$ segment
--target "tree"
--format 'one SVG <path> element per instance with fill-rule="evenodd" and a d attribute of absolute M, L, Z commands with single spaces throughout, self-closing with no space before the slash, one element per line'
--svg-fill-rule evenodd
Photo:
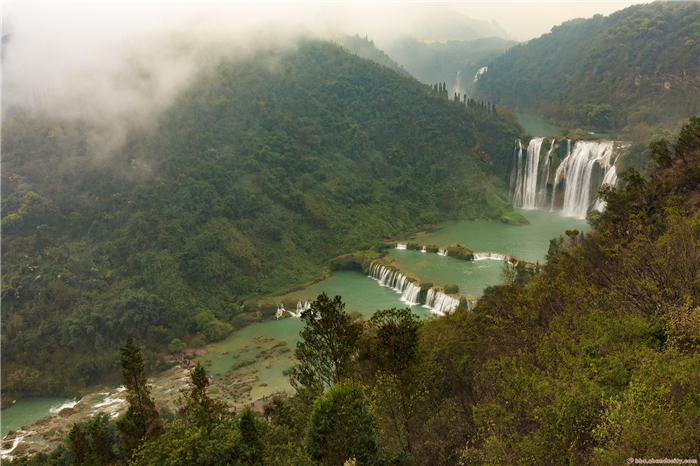
<path fill-rule="evenodd" d="M 171 353 L 178 353 L 182 351 L 187 345 L 179 339 L 175 338 L 168 344 L 168 348 Z"/>
<path fill-rule="evenodd" d="M 113 450 L 109 435 L 105 427 L 109 423 L 109 418 L 105 413 L 100 413 L 92 420 L 89 426 L 90 435 L 92 439 L 92 449 L 96 458 L 101 466 L 111 465 L 116 463 L 116 456 Z"/>
<path fill-rule="evenodd" d="M 382 457 L 376 437 L 376 421 L 367 404 L 361 385 L 354 381 L 350 380 L 336 385 L 323 395 L 315 402 L 307 432 L 307 452 L 312 459 L 323 465 L 340 465 L 350 459 L 355 458 L 357 465 L 372 465 L 383 464 Z"/>
<path fill-rule="evenodd" d="M 161 428 L 158 414 L 154 401 L 151 397 L 144 371 L 145 367 L 144 361 L 139 348 L 135 346 L 132 338 L 127 338 L 125 347 L 121 349 L 121 364 L 129 407 L 126 413 L 117 420 L 117 426 L 122 436 L 125 456 L 130 457 L 135 450 L 147 436 L 157 436 Z"/>
<path fill-rule="evenodd" d="M 73 460 L 71 464 L 74 466 L 78 466 L 82 465 L 88 461 L 93 457 L 93 452 L 86 435 L 80 425 L 76 423 L 72 427 L 68 437 L 70 442 L 72 455 L 73 455 Z"/>
<path fill-rule="evenodd" d="M 212 399 L 207 392 L 210 381 L 203 366 L 198 362 L 196 366 L 190 373 L 192 381 L 193 387 L 189 395 L 184 402 L 184 406 L 180 410 L 180 414 L 188 417 L 195 422 L 207 424 L 212 424 L 225 417 L 229 414 L 227 406 L 225 402 Z"/>
<path fill-rule="evenodd" d="M 263 456 L 265 445 L 261 437 L 260 428 L 253 412 L 250 407 L 246 407 L 239 416 L 239 426 L 240 436 L 236 446 L 236 451 L 238 456 L 243 463 L 247 465 L 253 465 L 260 464 Z"/>
<path fill-rule="evenodd" d="M 357 345 L 361 330 L 361 324 L 351 321 L 350 317 L 344 310 L 344 305 L 341 301 L 341 297 L 337 296 L 331 301 L 324 291 L 311 305 L 310 309 L 303 312 L 301 317 L 305 324 L 305 328 L 300 333 L 302 339 L 297 344 L 295 354 L 298 364 L 294 366 L 290 377 L 293 386 L 298 389 L 303 387 L 323 389 L 332 386 L 340 381 L 344 377 L 350 362 L 357 349 Z"/>

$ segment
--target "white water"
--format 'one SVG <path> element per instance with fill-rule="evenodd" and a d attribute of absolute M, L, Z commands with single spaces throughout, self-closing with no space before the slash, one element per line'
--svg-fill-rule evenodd
<path fill-rule="evenodd" d="M 453 88 L 453 92 L 450 96 L 451 99 L 455 94 L 457 94 L 462 95 L 461 82 L 461 71 L 459 71 L 455 79 L 455 83 Z"/>
<path fill-rule="evenodd" d="M 421 248 L 421 252 L 425 253 L 426 252 L 427 252 L 426 246 L 424 246 Z"/>
<path fill-rule="evenodd" d="M 477 81 L 479 76 L 487 71 L 487 66 L 480 68 L 477 72 L 474 78 L 474 82 L 476 82 Z"/>
<path fill-rule="evenodd" d="M 447 253 L 445 249 L 438 249 L 438 250 L 437 254 L 441 256 L 447 256 Z"/>
<path fill-rule="evenodd" d="M 556 141 L 552 140 L 548 154 L 540 162 L 540 152 L 545 138 L 533 138 L 527 149 L 527 156 L 523 157 L 520 140 L 514 150 L 513 167 L 510 178 L 509 198 L 514 207 L 529 209 L 543 208 L 547 206 L 554 210 L 557 189 L 563 189 L 564 197 L 562 211 L 562 215 L 583 219 L 591 208 L 601 210 L 605 209 L 605 204 L 601 199 L 591 203 L 591 195 L 599 188 L 592 185 L 593 171 L 596 165 L 604 170 L 603 184 L 615 186 L 618 180 L 614 163 L 613 142 L 593 142 L 577 141 L 572 150 L 571 141 L 567 139 L 567 155 L 557 168 L 553 182 L 551 199 L 548 203 L 548 183 L 552 162 L 552 154 Z"/>
<path fill-rule="evenodd" d="M 487 259 L 505 261 L 509 256 L 505 254 L 492 252 L 478 252 L 474 254 L 474 261 L 487 260 Z"/>
<path fill-rule="evenodd" d="M 407 248 L 407 244 L 397 243 L 396 245 L 396 249 L 399 250 L 406 250 Z"/>
<path fill-rule="evenodd" d="M 380 286 L 385 286 L 393 289 L 398 293 L 402 294 L 401 301 L 411 305 L 418 305 L 418 298 L 421 288 L 409 280 L 406 276 L 399 272 L 391 269 L 375 261 L 370 266 L 369 277 L 379 282 Z"/>
<path fill-rule="evenodd" d="M 426 304 L 423 306 L 429 309 L 431 313 L 443 316 L 447 313 L 455 310 L 459 304 L 459 300 L 449 296 L 440 291 L 436 291 L 435 288 L 431 288 L 428 292 L 426 298 Z"/>
<path fill-rule="evenodd" d="M 79 403 L 80 400 L 79 400 L 73 399 L 75 400 L 65 402 L 65 403 L 51 407 L 49 410 L 50 413 L 54 415 L 58 413 L 62 410 L 66 408 L 72 408 Z"/>
<path fill-rule="evenodd" d="M 566 186 L 564 194 L 563 214 L 569 216 L 581 219 L 585 218 L 590 204 L 591 184 L 591 177 L 594 164 L 598 163 L 603 167 L 615 170 L 611 163 L 613 144 L 609 142 L 589 142 L 577 141 L 568 159 L 566 171 Z"/>

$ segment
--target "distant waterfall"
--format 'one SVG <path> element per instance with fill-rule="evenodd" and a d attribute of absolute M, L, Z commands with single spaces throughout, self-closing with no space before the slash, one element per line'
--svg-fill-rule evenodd
<path fill-rule="evenodd" d="M 478 252 L 473 254 L 474 258 L 473 260 L 476 261 L 491 259 L 492 260 L 498 260 L 505 261 L 509 256 L 505 254 L 492 252 Z"/>
<path fill-rule="evenodd" d="M 552 140 L 549 150 L 540 160 L 542 145 L 545 138 L 533 138 L 528 145 L 527 154 L 523 154 L 522 145 L 519 140 L 514 150 L 513 165 L 510 177 L 509 200 L 513 206 L 531 209 L 549 207 L 552 211 L 556 205 L 561 205 L 563 215 L 584 219 L 590 208 L 601 210 L 605 208 L 605 202 L 598 200 L 592 202 L 591 196 L 598 190 L 602 175 L 602 184 L 616 186 L 618 179 L 615 167 L 615 158 L 612 142 L 596 142 L 576 141 L 573 147 L 568 139 L 566 155 L 559 164 L 550 183 L 554 161 L 553 154 L 557 140 Z"/>
<path fill-rule="evenodd" d="M 487 71 L 488 68 L 486 66 L 481 68 L 477 71 L 477 72 L 474 78 L 474 82 L 476 82 L 477 81 L 479 76 Z"/>
<path fill-rule="evenodd" d="M 297 304 L 296 311 L 290 310 L 285 309 L 283 304 L 278 304 L 276 314 L 276 318 L 279 319 L 283 316 L 286 311 L 293 317 L 300 318 L 302 313 L 306 310 L 311 309 L 311 304 L 307 301 L 299 301 Z"/>
<path fill-rule="evenodd" d="M 421 251 L 422 252 L 427 252 L 427 250 L 426 246 L 422 246 Z"/>
<path fill-rule="evenodd" d="M 407 244 L 397 243 L 396 245 L 396 249 L 399 250 L 406 250 L 407 248 Z"/>
<path fill-rule="evenodd" d="M 590 203 L 591 187 L 591 179 L 593 168 L 596 163 L 606 168 L 615 169 L 611 162 L 613 145 L 610 141 L 602 143 L 577 141 L 572 152 L 569 156 L 566 171 L 566 185 L 564 193 L 564 200 L 563 211 L 564 215 L 585 219 Z"/>
<path fill-rule="evenodd" d="M 451 98 L 456 94 L 462 95 L 461 86 L 461 71 L 459 71 L 455 79 L 455 83 L 453 89 L 453 94 L 449 96 Z"/>
<path fill-rule="evenodd" d="M 401 300 L 410 305 L 418 304 L 418 298 L 420 291 L 420 287 L 410 281 L 406 276 L 399 272 L 391 269 L 375 261 L 370 266 L 369 277 L 379 282 L 380 286 L 385 286 L 391 288 L 402 295 Z"/>
<path fill-rule="evenodd" d="M 444 249 L 439 248 L 437 254 L 443 256 L 447 256 L 447 251 Z"/>
<path fill-rule="evenodd" d="M 459 305 L 459 300 L 449 296 L 440 291 L 436 291 L 435 288 L 431 288 L 427 294 L 425 307 L 429 308 L 432 313 L 443 316 L 445 313 L 454 311 Z"/>

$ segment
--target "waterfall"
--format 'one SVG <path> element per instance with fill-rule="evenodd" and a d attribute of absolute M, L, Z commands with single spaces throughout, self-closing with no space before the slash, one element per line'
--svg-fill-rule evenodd
<path fill-rule="evenodd" d="M 475 308 L 478 303 L 478 299 L 476 300 L 467 300 L 467 307 L 469 311 L 471 311 Z"/>
<path fill-rule="evenodd" d="M 518 147 L 517 154 L 514 153 L 514 158 L 513 171 L 511 174 L 511 186 L 510 201 L 514 206 L 522 204 L 522 192 L 521 188 L 522 184 L 522 145 L 521 141 L 518 141 Z"/>
<path fill-rule="evenodd" d="M 476 82 L 477 81 L 479 76 L 487 71 L 487 66 L 480 68 L 477 72 L 474 78 L 474 82 Z"/>
<path fill-rule="evenodd" d="M 396 243 L 396 249 L 399 250 L 406 250 L 407 248 L 407 244 Z"/>
<path fill-rule="evenodd" d="M 420 286 L 413 283 L 409 282 L 407 286 L 406 286 L 400 299 L 403 302 L 411 306 L 420 304 L 419 303 Z"/>
<path fill-rule="evenodd" d="M 493 260 L 498 260 L 505 261 L 509 256 L 505 254 L 492 252 L 477 252 L 473 254 L 474 258 L 473 261 L 486 260 L 488 259 Z"/>
<path fill-rule="evenodd" d="M 421 248 L 421 252 L 427 252 L 426 246 L 424 246 Z"/>
<path fill-rule="evenodd" d="M 409 280 L 406 276 L 399 272 L 382 265 L 378 262 L 374 261 L 370 266 L 369 277 L 379 282 L 380 286 L 385 286 L 390 288 L 403 295 L 400 299 L 408 304 L 418 304 L 418 296 L 420 292 L 420 288 Z"/>
<path fill-rule="evenodd" d="M 461 89 L 461 71 L 459 71 L 455 79 L 455 83 L 453 89 L 453 94 L 449 97 L 453 97 L 455 93 L 456 94 L 462 94 Z"/>
<path fill-rule="evenodd" d="M 539 187 L 537 193 L 536 205 L 539 207 L 543 206 L 546 199 L 547 193 L 547 183 L 549 176 L 550 167 L 551 163 L 551 155 L 555 145 L 556 140 L 552 139 L 551 145 L 545 159 L 543 168 L 541 172 L 540 178 L 538 182 Z"/>
<path fill-rule="evenodd" d="M 276 319 L 280 319 L 284 314 L 285 310 L 283 304 L 278 304 L 278 307 L 276 313 Z"/>
<path fill-rule="evenodd" d="M 598 163 L 602 166 L 607 167 L 611 165 L 612 150 L 613 146 L 611 142 L 587 142 L 579 141 L 575 144 L 574 149 L 567 158 L 566 174 L 563 211 L 564 215 L 584 219 L 591 203 L 590 195 L 591 189 L 591 178 L 594 165 Z"/>
<path fill-rule="evenodd" d="M 459 304 L 459 300 L 449 296 L 440 291 L 437 291 L 432 287 L 427 294 L 425 307 L 429 308 L 432 313 L 443 316 L 448 312 L 451 312 L 455 310 Z"/>
<path fill-rule="evenodd" d="M 567 167 L 571 152 L 571 140 L 567 140 L 567 153 L 566 157 L 562 161 L 556 171 L 555 178 L 553 185 L 552 195 L 551 210 L 554 210 L 555 194 L 556 188 L 563 178 Z"/>
<path fill-rule="evenodd" d="M 530 142 L 527 151 L 527 156 L 525 162 L 520 161 L 513 169 L 517 169 L 516 181 L 512 203 L 514 207 L 522 207 L 526 209 L 533 209 L 537 207 L 537 196 L 539 157 L 540 151 L 544 138 L 533 138 Z M 522 148 L 518 157 L 521 158 Z"/>
<path fill-rule="evenodd" d="M 311 304 L 307 301 L 299 301 L 296 308 L 296 312 L 291 310 L 285 310 L 282 304 L 278 305 L 277 315 L 278 320 L 281 316 L 280 310 L 283 312 L 287 312 L 293 317 L 300 318 L 303 312 L 311 308 Z"/>
<path fill-rule="evenodd" d="M 447 253 L 445 249 L 438 249 L 438 250 L 437 254 L 443 256 L 447 256 Z"/>
<path fill-rule="evenodd" d="M 607 185 L 613 187 L 617 186 L 618 178 L 614 164 L 611 164 L 607 170 L 603 179 L 601 187 Z M 605 200 L 598 198 L 593 206 L 593 210 L 597 210 L 601 212 L 605 209 L 606 205 Z"/>

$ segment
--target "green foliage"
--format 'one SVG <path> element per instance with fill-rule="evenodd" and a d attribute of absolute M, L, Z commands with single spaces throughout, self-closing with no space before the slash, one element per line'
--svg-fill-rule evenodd
<path fill-rule="evenodd" d="M 353 381 L 347 381 L 333 386 L 316 401 L 308 426 L 306 447 L 308 454 L 313 460 L 322 465 L 339 465 L 354 458 L 357 465 L 376 465 L 384 463 L 376 436 L 376 422 L 372 413 L 369 408 L 361 385 Z"/>
<path fill-rule="evenodd" d="M 311 305 L 310 309 L 303 312 L 301 318 L 306 326 L 300 333 L 302 339 L 298 343 L 295 352 L 296 364 L 290 377 L 292 384 L 295 388 L 329 388 L 346 377 L 349 364 L 356 349 L 362 325 L 352 321 L 350 317 L 344 310 L 344 304 L 338 295 L 332 300 L 323 292 Z"/>
<path fill-rule="evenodd" d="M 183 342 L 176 338 L 175 337 L 168 345 L 168 350 L 172 353 L 178 353 L 185 349 L 187 345 Z"/>
<path fill-rule="evenodd" d="M 126 342 L 125 347 L 121 349 L 121 363 L 125 387 L 127 392 L 127 401 L 129 405 L 127 412 L 120 416 L 116 423 L 121 434 L 125 457 L 129 458 L 143 442 L 147 437 L 156 438 L 160 432 L 160 426 L 159 415 L 150 392 L 144 372 L 145 364 L 139 348 L 134 345 L 133 339 L 129 338 Z"/>
<path fill-rule="evenodd" d="M 673 128 L 679 120 L 700 114 L 700 99 L 692 77 L 700 73 L 700 64 L 697 59 L 700 54 L 700 8 L 696 2 L 658 3 L 635 5 L 605 17 L 598 15 L 588 19 L 577 19 L 566 22 L 539 38 L 511 48 L 490 64 L 488 71 L 476 84 L 476 95 L 512 109 L 542 113 L 549 119 L 567 127 L 585 127 L 596 131 L 618 129 L 634 142 L 647 141 L 651 128 L 658 124 Z"/>
<path fill-rule="evenodd" d="M 152 129 L 129 127 L 124 144 L 105 159 L 91 154 L 93 135 L 101 133 L 91 122 L 78 122 L 40 116 L 21 109 L 2 123 L 2 347 L 3 389 L 14 396 L 58 394 L 68 386 L 80 390 L 98 383 L 118 383 L 119 345 L 130 336 L 146 344 L 143 354 L 147 372 L 163 365 L 157 360 L 174 338 L 200 345 L 225 337 L 231 330 L 274 315 L 242 303 L 318 279 L 330 259 L 359 250 L 382 252 L 381 239 L 420 225 L 451 219 L 498 219 L 514 212 L 500 196 L 505 186 L 498 178 L 508 167 L 512 140 L 520 134 L 520 127 L 495 115 L 467 110 L 464 105 L 445 100 L 419 83 L 323 41 L 301 41 L 294 51 L 265 51 L 242 62 L 223 60 L 218 66 L 197 76 Z"/>
<path fill-rule="evenodd" d="M 446 285 L 444 288 L 444 293 L 449 294 L 454 294 L 459 293 L 459 286 L 455 284 L 450 284 L 452 285 Z"/>

